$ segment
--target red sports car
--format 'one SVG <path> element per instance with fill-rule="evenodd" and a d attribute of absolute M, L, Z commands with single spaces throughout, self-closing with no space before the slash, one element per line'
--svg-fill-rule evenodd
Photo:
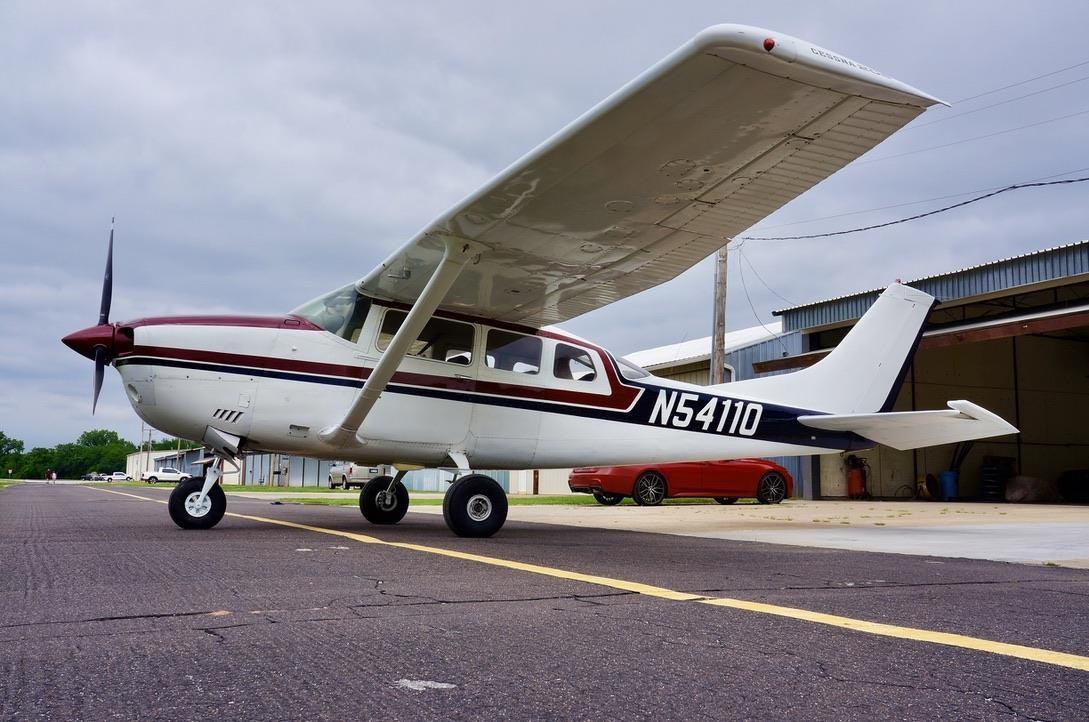
<path fill-rule="evenodd" d="M 778 503 L 793 495 L 793 480 L 785 468 L 764 459 L 743 459 L 739 460 L 696 462 L 682 462 L 670 464 L 575 468 L 569 476 L 569 486 L 572 492 L 591 493 L 598 502 L 605 505 L 616 505 L 629 495 L 637 505 L 659 505 L 665 498 L 684 497 L 711 497 L 721 504 L 732 504 L 740 498 L 754 497 L 762 504 Z"/>

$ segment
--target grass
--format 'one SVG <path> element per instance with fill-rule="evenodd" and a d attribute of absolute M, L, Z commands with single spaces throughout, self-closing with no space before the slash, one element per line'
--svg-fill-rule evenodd
<path fill-rule="evenodd" d="M 7 479 L 0 479 L 0 489 L 1 489 L 21 483 L 21 480 Z"/>

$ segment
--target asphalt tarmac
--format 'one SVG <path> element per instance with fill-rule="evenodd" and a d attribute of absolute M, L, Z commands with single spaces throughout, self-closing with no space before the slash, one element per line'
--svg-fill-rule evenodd
<path fill-rule="evenodd" d="M 210 532 L 181 531 L 170 522 L 164 504 L 170 490 L 23 485 L 0 490 L 0 720 L 141 719 L 594 719 L 1089 719 L 1089 570 L 825 549 L 515 522 L 489 540 L 453 538 L 439 516 L 411 513 L 396 527 L 372 527 L 352 508 L 318 507 L 231 498 L 226 519 Z"/>

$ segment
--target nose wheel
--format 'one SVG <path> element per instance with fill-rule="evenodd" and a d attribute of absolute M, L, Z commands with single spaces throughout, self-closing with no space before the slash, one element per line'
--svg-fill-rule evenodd
<path fill-rule="evenodd" d="M 208 529 L 215 526 L 225 514 L 226 504 L 225 494 L 219 484 L 214 484 L 208 489 L 206 494 L 202 492 L 205 482 L 205 477 L 193 477 L 181 482 L 173 489 L 168 502 L 168 510 L 173 521 L 182 529 Z"/>
<path fill-rule="evenodd" d="M 506 495 L 502 487 L 492 478 L 477 474 L 472 474 L 456 480 L 447 491 L 443 501 L 443 515 L 447 525 L 456 535 L 464 537 L 490 537 L 502 528 L 507 517 L 508 505 Z"/>

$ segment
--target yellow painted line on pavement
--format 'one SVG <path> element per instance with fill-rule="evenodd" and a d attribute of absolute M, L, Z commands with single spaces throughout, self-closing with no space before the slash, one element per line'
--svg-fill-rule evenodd
<path fill-rule="evenodd" d="M 697 603 L 770 615 L 831 626 L 867 634 L 924 642 L 990 653 L 1085 671 L 1089 671 L 1089 656 L 1085 656 L 949 633 L 868 621 L 796 608 L 730 598 L 708 597 L 630 581 L 586 574 L 555 568 L 412 543 L 387 541 L 371 536 L 282 520 L 227 512 L 227 516 L 346 538 L 363 543 L 394 547 L 470 561 L 525 572 L 616 589 L 646 596 Z M 97 487 L 85 487 L 136 499 L 166 504 L 166 501 Z"/>

